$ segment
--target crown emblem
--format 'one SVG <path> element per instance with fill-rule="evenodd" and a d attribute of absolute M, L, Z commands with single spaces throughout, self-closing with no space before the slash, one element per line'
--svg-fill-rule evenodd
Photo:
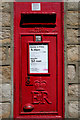
<path fill-rule="evenodd" d="M 41 91 L 45 90 L 46 86 L 46 81 L 44 80 L 42 81 L 36 80 L 34 84 L 35 88 L 37 91 Z"/>

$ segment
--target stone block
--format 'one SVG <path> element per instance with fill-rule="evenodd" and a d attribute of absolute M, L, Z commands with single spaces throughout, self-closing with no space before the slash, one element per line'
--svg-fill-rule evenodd
<path fill-rule="evenodd" d="M 8 45 L 8 58 L 6 58 L 10 60 L 11 56 L 11 49 Z"/>
<path fill-rule="evenodd" d="M 74 2 L 79 2 L 79 0 L 65 0 L 65 2 L 71 2 L 69 3 L 73 2 L 76 3 Z"/>
<path fill-rule="evenodd" d="M 14 2 L 14 0 L 7 0 L 7 2 Z M 6 0 L 2 0 L 2 2 L 6 2 Z M 20 2 L 19 0 L 18 2 Z"/>
<path fill-rule="evenodd" d="M 0 118 L 9 118 L 10 116 L 10 111 L 11 113 L 10 108 L 10 103 L 0 103 Z"/>
<path fill-rule="evenodd" d="M 11 33 L 10 28 L 8 28 L 4 27 L 4 29 L 3 27 L 1 32 L 0 30 L 0 43 L 4 43 L 2 44 L 6 43 L 10 43 L 11 39 Z"/>
<path fill-rule="evenodd" d="M 0 102 L 2 102 L 2 84 L 0 84 Z"/>
<path fill-rule="evenodd" d="M 70 10 L 73 11 L 71 10 L 75 11 L 73 10 L 77 11 L 78 9 L 78 2 L 67 2 L 67 10 Z"/>
<path fill-rule="evenodd" d="M 1 55 L 2 54 L 1 60 L 0 61 L 5 61 L 7 56 L 6 55 L 6 51 L 7 51 L 6 47 L 0 47 L 0 51 L 2 51 Z"/>
<path fill-rule="evenodd" d="M 2 61 L 5 61 L 6 59 L 6 54 L 7 56 L 6 51 L 7 51 L 6 47 L 2 47 Z"/>
<path fill-rule="evenodd" d="M 67 14 L 67 18 L 66 23 L 67 21 L 67 27 L 70 28 L 76 28 L 77 27 L 78 29 L 78 14 L 79 16 L 78 11 L 68 11 Z"/>
<path fill-rule="evenodd" d="M 75 99 L 76 100 L 80 100 L 80 84 L 72 84 L 68 86 L 68 95 L 69 99 L 74 100 Z"/>
<path fill-rule="evenodd" d="M 2 73 L 0 73 L 0 84 L 2 84 Z"/>
<path fill-rule="evenodd" d="M 68 78 L 70 82 L 74 80 L 76 75 L 76 69 L 74 65 L 68 65 L 68 70 L 67 68 L 68 72 Z"/>
<path fill-rule="evenodd" d="M 10 22 L 11 18 L 11 14 L 10 13 L 6 13 L 2 12 L 4 13 L 0 13 L 0 18 L 1 16 L 0 23 L 0 27 L 1 25 L 5 27 L 7 26 L 10 26 L 12 24 Z"/>
<path fill-rule="evenodd" d="M 2 66 L 2 47 L 0 47 L 0 63 Z"/>
<path fill-rule="evenodd" d="M 0 12 L 0 32 L 2 29 L 2 12 Z"/>
<path fill-rule="evenodd" d="M 0 84 L 0 91 L 2 91 L 1 95 L 0 93 L 0 99 L 2 96 L 2 101 L 0 101 L 1 102 L 11 101 L 11 85 L 9 84 Z"/>
<path fill-rule="evenodd" d="M 0 66 L 0 76 L 2 80 L 0 81 L 3 83 L 10 83 L 11 81 L 11 67 L 9 66 Z"/>
<path fill-rule="evenodd" d="M 67 57 L 68 61 L 78 61 L 79 59 L 79 46 L 77 45 L 68 45 L 67 48 Z"/>
<path fill-rule="evenodd" d="M 79 79 L 79 83 L 80 81 L 80 65 L 77 67 L 79 67 L 78 71 L 79 70 L 78 72 L 79 76 L 78 75 Z"/>
<path fill-rule="evenodd" d="M 67 29 L 67 37 L 68 43 L 78 43 L 79 42 L 78 38 L 79 40 L 78 35 L 79 37 L 78 33 L 78 30 L 72 29 Z"/>
<path fill-rule="evenodd" d="M 71 118 L 78 118 L 78 116 L 79 110 L 78 112 L 79 108 L 78 110 L 79 106 L 78 107 L 79 103 L 78 101 L 69 101 L 68 108 L 68 116 Z"/>
<path fill-rule="evenodd" d="M 9 2 L 2 2 L 1 9 L 2 11 L 7 12 L 11 12 L 11 3 Z"/>
<path fill-rule="evenodd" d="M 0 48 L 0 52 L 1 50 L 0 55 L 1 55 L 0 59 L 0 63 L 1 65 L 1 61 L 3 65 L 10 65 L 10 60 L 11 56 L 10 51 L 11 50 L 10 45 L 8 46 L 9 45 L 5 45 L 1 47 Z"/>

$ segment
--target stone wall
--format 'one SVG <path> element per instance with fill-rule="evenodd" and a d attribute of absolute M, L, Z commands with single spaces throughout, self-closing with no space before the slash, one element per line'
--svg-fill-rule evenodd
<path fill-rule="evenodd" d="M 79 50 L 80 45 L 79 40 L 80 40 L 79 27 L 78 22 L 80 18 L 79 19 L 78 7 L 78 3 L 69 2 L 65 4 L 66 6 L 65 17 L 65 27 L 66 25 L 65 38 L 65 111 L 66 117 L 73 118 L 75 118 L 80 117 L 79 112 L 79 101 L 80 99 L 79 92 L 80 85 L 79 78 L 80 65 Z M 12 85 L 11 76 L 12 66 L 11 68 L 12 60 L 12 55 L 13 55 L 12 51 L 13 47 L 12 40 L 12 19 L 13 21 L 12 14 L 12 3 L 8 2 L 2 2 L 4 3 L 0 3 L 0 15 L 2 19 L 2 23 L 0 18 L 0 28 L 2 24 L 2 30 L 0 30 L 0 57 L 2 52 L 2 56 L 0 60 L 0 117 L 7 118 L 11 117 L 12 105 Z"/>
<path fill-rule="evenodd" d="M 79 3 L 77 2 L 68 2 L 66 5 L 66 29 L 67 33 L 66 40 L 66 56 L 67 54 L 66 59 L 67 64 L 66 65 L 66 70 L 67 68 L 65 75 L 66 73 L 66 79 L 65 77 L 66 83 L 66 90 L 68 90 L 64 92 L 66 92 L 66 101 L 68 106 L 66 106 L 67 112 L 67 117 L 71 118 L 75 118 L 80 117 L 79 111 L 80 112 L 79 106 L 80 100 L 79 102 L 80 98 L 79 93 L 80 88 L 79 73 L 80 57 L 79 58 L 80 51 L 79 53 L 80 45 L 80 41 L 79 43 L 80 38 L 79 29 L 79 19 L 80 21 L 79 14 L 80 14 L 79 7 Z"/>
<path fill-rule="evenodd" d="M 11 78 L 11 19 L 12 21 L 11 16 L 11 3 L 7 3 L 3 2 L 2 4 L 0 1 L 0 16 L 2 19 L 0 22 L 0 29 L 2 24 L 2 30 L 0 30 L 0 56 L 2 52 L 2 57 L 0 57 L 1 58 L 0 61 L 0 94 L 1 92 L 0 97 L 0 119 L 1 117 L 5 118 L 9 118 L 11 114 L 11 83 L 12 85 Z M 1 65 L 2 63 L 2 67 Z"/>

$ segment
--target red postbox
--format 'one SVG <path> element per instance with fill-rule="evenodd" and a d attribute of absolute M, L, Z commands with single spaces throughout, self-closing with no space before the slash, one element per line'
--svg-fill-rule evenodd
<path fill-rule="evenodd" d="M 64 10 L 63 7 L 63 3 L 59 2 L 15 2 L 14 5 L 14 118 L 31 118 L 29 119 L 41 118 L 41 119 L 45 118 L 49 119 L 50 118 L 63 118 L 64 116 L 64 45 L 63 24 L 63 14 Z"/>

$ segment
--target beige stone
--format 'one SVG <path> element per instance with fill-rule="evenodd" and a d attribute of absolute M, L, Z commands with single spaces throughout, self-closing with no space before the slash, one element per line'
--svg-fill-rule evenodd
<path fill-rule="evenodd" d="M 67 29 L 67 37 L 68 43 L 78 43 L 78 38 L 79 40 L 78 35 L 78 30 L 72 29 Z"/>
<path fill-rule="evenodd" d="M 10 103 L 0 103 L 0 118 L 9 118 L 10 116 Z"/>
<path fill-rule="evenodd" d="M 67 9 L 70 10 L 78 10 L 78 2 L 67 2 Z"/>
<path fill-rule="evenodd" d="M 8 28 L 4 27 L 4 29 L 3 27 L 1 32 L 0 30 L 0 39 L 4 40 L 5 39 L 10 39 L 11 37 L 11 32 L 10 28 Z"/>
<path fill-rule="evenodd" d="M 78 54 L 79 50 L 79 46 L 77 45 L 68 45 L 67 48 L 67 57 L 68 61 L 78 61 L 79 59 L 79 52 Z"/>
<path fill-rule="evenodd" d="M 76 71 L 75 70 L 75 66 L 71 65 L 68 65 L 68 70 L 67 68 L 68 72 L 68 77 L 69 81 L 73 81 L 75 77 Z"/>
<path fill-rule="evenodd" d="M 78 28 L 78 11 L 68 11 L 67 14 L 67 25 L 69 25 L 69 27 L 74 26 L 74 27 L 77 26 Z"/>
<path fill-rule="evenodd" d="M 14 2 L 14 0 L 7 0 L 7 2 Z M 2 2 L 6 2 L 6 0 L 2 0 Z"/>
<path fill-rule="evenodd" d="M 11 39 L 7 38 L 6 39 L 0 40 L 0 44 L 2 44 L 11 43 Z"/>
<path fill-rule="evenodd" d="M 3 15 L 1 12 L 0 15 L 1 17 L 1 13 L 2 15 L 2 21 L 1 20 L 0 22 L 2 22 L 2 27 L 3 26 L 10 26 L 11 22 L 10 24 L 10 17 L 11 17 L 10 13 L 3 13 Z"/>
<path fill-rule="evenodd" d="M 68 86 L 68 94 L 69 98 L 73 98 L 74 100 L 74 98 L 79 99 L 80 97 L 80 93 L 79 95 L 80 91 L 80 84 L 72 84 Z"/>
<path fill-rule="evenodd" d="M 0 120 L 1 120 L 2 116 L 2 103 L 0 103 Z"/>
<path fill-rule="evenodd" d="M 68 113 L 69 117 L 74 118 L 78 118 L 78 101 L 69 101 L 68 109 Z"/>
<path fill-rule="evenodd" d="M 0 62 L 2 62 L 2 47 L 0 47 Z"/>
<path fill-rule="evenodd" d="M 2 101 L 0 101 L 0 102 L 4 101 L 2 102 L 11 101 L 11 85 L 9 84 L 0 84 L 0 91 L 2 91 L 1 95 L 0 93 L 0 99 L 2 96 Z"/>
<path fill-rule="evenodd" d="M 7 56 L 5 55 L 7 55 L 6 52 L 7 51 L 6 47 L 2 47 L 2 59 L 0 60 L 5 61 Z"/>
<path fill-rule="evenodd" d="M 0 102 L 2 102 L 2 84 L 0 84 Z"/>
<path fill-rule="evenodd" d="M 0 43 L 4 44 L 5 43 L 10 43 L 11 41 L 11 32 L 10 28 L 5 28 L 7 27 L 3 28 L 2 27 L 2 31 L 0 31 Z"/>
<path fill-rule="evenodd" d="M 0 72 L 0 84 L 2 84 L 2 74 Z"/>
<path fill-rule="evenodd" d="M 0 31 L 3 31 L 1 30 L 2 28 L 2 12 L 0 12 Z"/>
<path fill-rule="evenodd" d="M 11 49 L 9 48 L 11 47 L 6 45 L 1 47 L 0 48 L 1 53 L 0 51 L 1 58 L 0 56 L 0 62 L 1 62 L 6 65 L 7 63 L 9 65 L 10 64 L 10 60 L 11 56 L 10 51 Z"/>
<path fill-rule="evenodd" d="M 8 49 L 8 59 L 10 59 L 11 48 L 9 46 Z"/>
<path fill-rule="evenodd" d="M 80 65 L 78 71 L 79 69 L 78 73 L 79 75 L 78 78 L 79 76 L 79 81 L 80 81 Z"/>
<path fill-rule="evenodd" d="M 1 72 L 0 72 L 1 76 L 0 76 L 2 80 L 1 79 L 2 83 L 10 83 L 11 81 L 11 67 L 9 66 L 0 66 L 0 71 L 3 71 Z"/>
<path fill-rule="evenodd" d="M 11 12 L 11 8 L 10 7 L 11 3 L 9 2 L 2 2 L 2 3 L 1 7 L 2 11 L 7 12 Z"/>

